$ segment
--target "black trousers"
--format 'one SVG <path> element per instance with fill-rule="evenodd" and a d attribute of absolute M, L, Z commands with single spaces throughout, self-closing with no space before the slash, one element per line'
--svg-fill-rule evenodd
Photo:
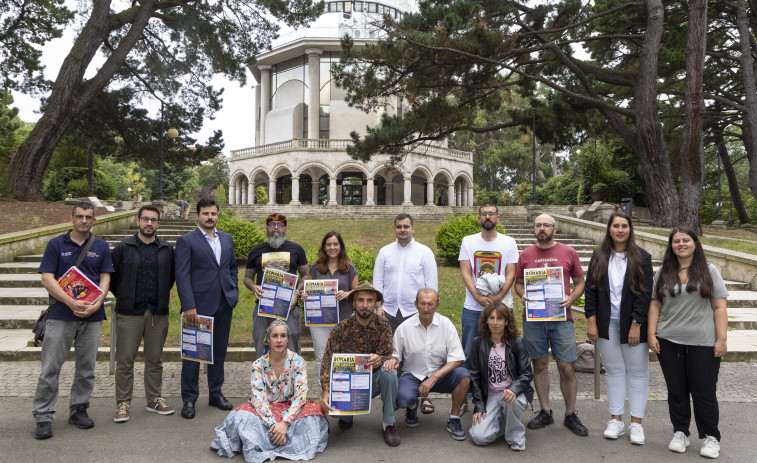
<path fill-rule="evenodd" d="M 675 432 L 681 431 L 688 437 L 691 418 L 691 410 L 690 399 L 693 404 L 694 416 L 700 440 L 710 435 L 720 441 L 719 420 L 719 409 L 716 395 L 717 383 L 721 359 L 714 356 L 714 346 L 693 346 L 675 343 L 658 337 L 660 345 L 660 352 L 658 358 L 667 386 L 669 413 Z"/>

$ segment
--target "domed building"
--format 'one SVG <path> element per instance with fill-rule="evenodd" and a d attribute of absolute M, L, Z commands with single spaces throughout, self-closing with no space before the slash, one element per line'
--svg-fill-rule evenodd
<path fill-rule="evenodd" d="M 382 113 L 401 114 L 404 108 L 400 98 L 388 102 L 382 110 L 369 113 L 349 107 L 344 100 L 345 92 L 333 83 L 330 66 L 340 58 L 340 37 L 349 34 L 358 45 L 376 41 L 380 32 L 370 24 L 388 14 L 398 19 L 416 4 L 411 0 L 384 0 L 380 1 L 327 1 L 325 12 L 307 28 L 283 34 L 273 43 L 272 51 L 259 55 L 250 70 L 258 83 L 255 87 L 255 146 L 231 151 L 229 194 L 229 204 L 255 204 L 255 188 L 262 187 L 267 193 L 266 204 L 355 205 L 373 206 L 378 205 L 473 206 L 472 153 L 447 148 L 447 141 L 416 147 L 400 164 L 392 165 L 387 155 L 374 155 L 369 162 L 356 161 L 346 153 L 352 130 L 364 135 L 366 126 L 378 125 Z"/>

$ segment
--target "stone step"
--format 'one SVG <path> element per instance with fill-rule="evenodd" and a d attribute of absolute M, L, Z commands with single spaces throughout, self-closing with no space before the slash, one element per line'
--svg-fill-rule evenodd
<path fill-rule="evenodd" d="M 42 311 L 48 306 L 46 305 L 0 305 L 0 329 L 31 329 Z"/>
<path fill-rule="evenodd" d="M 36 274 L 40 264 L 40 262 L 13 262 L 9 263 L 0 263 L 0 274 L 15 273 L 32 273 Z"/>
<path fill-rule="evenodd" d="M 728 307 L 727 311 L 728 313 L 728 324 L 729 330 L 757 330 L 757 310 L 754 308 L 740 308 Z"/>
<path fill-rule="evenodd" d="M 27 288 L 40 287 L 40 280 L 41 278 L 39 274 L 23 273 L 7 274 L 0 274 L 0 288 Z"/>
<path fill-rule="evenodd" d="M 114 241 L 118 242 L 131 237 L 135 234 L 131 234 L 119 234 L 103 235 L 99 235 L 98 237 L 107 241 Z M 163 234 L 162 233 L 158 235 L 162 239 L 167 240 L 171 240 L 175 241 L 178 237 L 183 235 L 187 233 Z M 187 232 L 191 232 L 191 230 Z"/>
<path fill-rule="evenodd" d="M 48 302 L 48 294 L 46 290 L 40 286 L 35 288 L 0 288 L 0 305 L 46 305 Z M 106 299 L 111 300 L 113 299 L 112 295 Z"/>

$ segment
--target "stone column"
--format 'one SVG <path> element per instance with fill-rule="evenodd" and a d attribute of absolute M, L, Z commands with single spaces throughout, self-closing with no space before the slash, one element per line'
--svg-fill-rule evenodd
<path fill-rule="evenodd" d="M 267 113 L 270 111 L 271 87 L 271 81 L 270 77 L 271 67 L 270 65 L 260 65 L 259 68 L 261 72 L 261 101 L 260 108 L 261 106 L 260 121 L 260 145 L 264 145 L 266 143 L 265 136 L 265 126 Z"/>
<path fill-rule="evenodd" d="M 455 188 L 456 200 L 455 205 L 457 206 L 461 206 L 463 205 L 461 195 L 461 188 L 460 186 L 456 186 Z"/>
<path fill-rule="evenodd" d="M 249 205 L 255 204 L 255 187 L 253 182 L 248 182 L 248 194 L 247 198 L 248 198 L 247 204 L 251 204 Z"/>
<path fill-rule="evenodd" d="M 268 198 L 268 205 L 276 205 L 276 180 L 274 179 L 269 179 Z"/>
<path fill-rule="evenodd" d="M 404 190 L 403 201 L 402 206 L 413 206 L 411 195 L 412 192 L 411 187 L 411 177 L 404 177 Z"/>
<path fill-rule="evenodd" d="M 426 191 L 427 201 L 425 205 L 428 206 L 435 206 L 434 199 L 434 194 L 433 181 L 427 181 L 426 184 Z"/>
<path fill-rule="evenodd" d="M 447 197 L 448 206 L 456 206 L 455 184 L 450 184 L 448 186 L 447 193 L 448 199 Z"/>
<path fill-rule="evenodd" d="M 234 201 L 236 196 L 235 195 L 235 188 L 234 184 L 230 182 L 228 186 L 229 188 L 229 196 L 228 200 L 229 204 L 235 204 Z"/>
<path fill-rule="evenodd" d="M 242 204 L 242 182 L 238 181 L 236 186 L 235 187 L 235 191 L 236 195 L 235 204 Z"/>
<path fill-rule="evenodd" d="M 366 197 L 365 206 L 375 206 L 376 204 L 374 200 L 374 177 L 368 177 L 366 187 Z"/>
<path fill-rule="evenodd" d="M 329 198 L 328 205 L 336 206 L 338 204 L 337 199 L 337 178 L 330 175 L 329 182 Z"/>
<path fill-rule="evenodd" d="M 319 205 L 319 181 L 316 179 L 314 179 L 311 186 L 311 205 Z"/>
<path fill-rule="evenodd" d="M 314 48 L 304 50 L 308 57 L 308 86 L 310 90 L 308 105 L 308 139 L 319 139 L 319 118 L 320 96 L 320 57 L 324 50 Z"/>
<path fill-rule="evenodd" d="M 241 186 L 242 188 L 242 199 L 241 204 L 248 204 L 248 190 L 249 189 L 245 188 L 245 185 L 243 181 Z M 246 185 L 249 186 L 249 184 Z"/>
<path fill-rule="evenodd" d="M 294 177 L 293 175 L 292 180 L 292 199 L 289 204 L 294 205 L 300 205 L 301 203 L 299 199 L 299 177 Z"/>
<path fill-rule="evenodd" d="M 468 188 L 467 193 L 467 205 L 469 206 L 473 206 L 474 204 L 474 190 L 472 186 Z"/>
<path fill-rule="evenodd" d="M 389 180 L 389 181 L 385 183 L 385 199 L 386 205 L 393 205 L 393 196 L 394 184 L 392 179 Z"/>

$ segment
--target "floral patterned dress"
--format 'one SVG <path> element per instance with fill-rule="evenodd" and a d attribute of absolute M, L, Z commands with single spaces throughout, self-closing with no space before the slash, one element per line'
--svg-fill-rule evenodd
<path fill-rule="evenodd" d="M 252 366 L 252 401 L 241 405 L 229 413 L 223 423 L 215 429 L 217 437 L 210 445 L 221 456 L 232 457 L 242 451 L 247 462 L 262 462 L 280 457 L 292 460 L 309 460 L 326 448 L 328 437 L 328 423 L 319 405 L 306 399 L 308 390 L 305 359 L 288 350 L 281 374 L 277 378 L 267 354 L 255 361 Z M 291 424 L 287 432 L 287 443 L 282 446 L 276 446 L 271 443 L 269 437 L 269 428 L 281 420 Z"/>

